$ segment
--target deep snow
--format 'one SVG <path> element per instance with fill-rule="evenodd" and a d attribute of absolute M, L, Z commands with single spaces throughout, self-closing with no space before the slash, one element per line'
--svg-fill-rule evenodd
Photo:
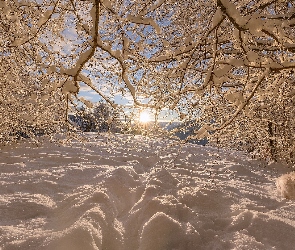
<path fill-rule="evenodd" d="M 108 135 L 98 136 L 90 133 L 88 143 L 74 142 L 70 145 L 61 146 L 48 142 L 38 145 L 28 142 L 21 142 L 15 145 L 2 148 L 0 154 L 0 250 L 22 249 L 27 250 L 87 250 L 98 249 L 119 250 L 226 249 L 279 249 L 295 249 L 295 203 L 280 197 L 276 189 L 276 178 L 290 170 L 286 167 L 276 164 L 268 165 L 260 161 L 254 160 L 240 152 L 223 150 L 215 148 L 190 144 L 180 145 L 168 140 L 126 135 Z"/>

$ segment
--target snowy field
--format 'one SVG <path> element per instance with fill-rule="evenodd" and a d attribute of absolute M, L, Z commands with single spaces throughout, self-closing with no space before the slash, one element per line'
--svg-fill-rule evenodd
<path fill-rule="evenodd" d="M 214 148 L 188 144 L 181 147 L 165 140 L 154 140 L 138 136 L 117 135 L 111 138 L 89 134 L 89 142 L 64 146 L 48 143 L 37 145 L 33 143 L 23 142 L 1 149 L 0 154 L 0 250 L 20 249 L 25 250 L 91 250 L 95 249 L 110 250 L 149 250 L 242 249 L 289 250 L 295 247 L 295 203 L 278 196 L 275 182 L 277 177 L 289 171 L 287 167 L 283 167 L 278 164 L 267 165 L 262 162 L 252 159 L 241 153 L 233 151 L 225 151 Z"/>

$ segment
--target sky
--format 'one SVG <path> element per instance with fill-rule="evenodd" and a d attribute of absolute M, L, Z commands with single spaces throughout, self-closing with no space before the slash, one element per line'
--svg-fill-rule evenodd
<path fill-rule="evenodd" d="M 128 95 L 128 94 L 123 97 L 120 93 L 116 93 L 118 94 L 114 95 L 114 99 L 113 99 L 116 104 L 122 105 L 123 108 L 126 113 L 129 114 L 132 112 L 134 112 L 138 114 L 137 116 L 139 117 L 139 113 L 144 111 L 149 114 L 150 120 L 150 121 L 154 121 L 155 119 L 155 111 L 150 109 L 140 109 L 142 108 L 135 109 L 133 105 L 133 100 L 131 94 Z M 86 84 L 82 83 L 80 87 L 80 90 L 78 96 L 90 101 L 94 103 L 94 104 L 102 100 L 102 98 L 93 90 L 88 86 Z M 177 122 L 178 121 L 176 112 L 166 109 L 164 109 L 159 113 L 158 118 L 158 122 L 169 122 L 173 121 Z M 145 99 L 142 103 L 146 103 Z"/>
<path fill-rule="evenodd" d="M 104 94 L 111 97 L 110 99 L 115 103 L 124 106 L 124 110 L 128 113 L 133 111 L 133 100 L 131 95 L 127 93 L 123 96 L 120 92 L 114 93 L 110 93 L 110 87 L 108 90 L 108 86 L 124 84 L 125 83 L 119 83 L 120 79 L 118 75 L 109 72 L 109 65 L 102 65 L 106 62 L 102 60 L 101 65 L 97 64 L 87 69 L 87 71 L 84 66 L 83 74 L 89 76 L 97 88 Z M 85 42 L 85 37 L 79 36 L 75 27 L 74 26 L 76 22 L 74 16 L 70 14 L 65 15 L 64 28 L 60 33 L 62 38 L 56 38 L 51 37 L 54 51 L 59 54 L 66 56 L 75 53 L 79 54 Z M 101 97 L 96 92 L 82 82 L 78 96 L 95 103 L 101 101 Z M 176 112 L 164 109 L 160 112 L 158 120 L 161 121 L 167 121 L 176 120 L 177 116 Z M 134 34 L 130 31 L 124 30 L 130 39 L 135 37 L 139 42 L 140 37 L 138 34 Z M 151 25 L 147 25 L 144 30 L 144 35 L 154 31 L 154 27 Z M 151 120 L 155 119 L 154 111 L 150 110 L 146 110 L 146 112 L 150 113 Z M 151 56 L 147 54 L 155 52 L 151 50 L 152 51 L 143 51 L 147 58 Z M 147 103 L 148 100 L 138 97 L 136 98 L 143 103 Z M 136 74 L 134 78 L 138 80 L 143 76 L 140 74 Z M 167 21 L 158 24 L 162 26 L 168 25 Z M 118 61 L 114 60 L 108 60 L 108 62 L 116 64 Z M 149 44 L 149 39 L 145 38 L 140 38 L 143 39 Z M 102 40 L 107 38 L 102 36 Z M 46 36 L 44 39 L 48 39 Z M 121 70 L 121 68 L 116 70 Z M 41 0 L 37 0 L 41 2 Z"/>

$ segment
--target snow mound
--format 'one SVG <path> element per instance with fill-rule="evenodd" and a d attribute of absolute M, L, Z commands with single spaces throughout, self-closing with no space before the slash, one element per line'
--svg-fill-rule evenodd
<path fill-rule="evenodd" d="M 289 199 L 295 199 L 295 172 L 290 172 L 292 173 L 288 173 L 281 176 L 277 179 L 276 183 L 279 194 L 283 197 Z"/>
<path fill-rule="evenodd" d="M 123 250 L 144 250 L 247 249 L 293 249 L 295 242 L 295 209 L 293 201 L 281 198 L 276 191 L 276 180 L 282 195 L 289 198 L 294 195 L 294 187 L 289 182 L 294 180 L 294 175 L 277 178 L 289 170 L 278 165 L 266 165 L 262 162 L 251 159 L 239 152 L 220 150 L 216 148 L 188 144 L 181 147 L 173 141 L 126 135 L 104 135 L 98 136 L 90 133 L 88 143 L 73 142 L 72 145 L 59 146 L 48 142 L 38 145 L 28 142 L 23 142 L 0 150 L 0 250 L 24 249 L 29 250 L 95 250 L 100 249 Z"/>

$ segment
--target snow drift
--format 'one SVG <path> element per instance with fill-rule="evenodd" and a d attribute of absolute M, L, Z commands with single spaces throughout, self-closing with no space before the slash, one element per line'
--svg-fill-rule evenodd
<path fill-rule="evenodd" d="M 278 176 L 287 172 L 288 168 L 276 165 L 268 165 L 252 159 L 241 153 L 233 151 L 226 151 L 211 147 L 188 144 L 182 146 L 171 141 L 137 136 L 115 135 L 96 136 L 89 133 L 89 141 L 84 143 L 76 142 L 71 145 L 61 146 L 47 142 L 39 145 L 28 142 L 22 142 L 16 145 L 3 148 L 0 153 L 0 250 L 22 249 L 29 250 L 79 250 L 108 249 L 121 250 L 224 249 L 292 249 L 295 244 L 295 209 L 294 202 L 278 197 L 275 181 Z"/>

